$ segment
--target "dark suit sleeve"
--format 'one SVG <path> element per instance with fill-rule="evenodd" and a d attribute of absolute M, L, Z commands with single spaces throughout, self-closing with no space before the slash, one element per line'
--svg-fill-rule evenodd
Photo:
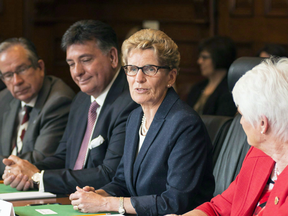
<path fill-rule="evenodd" d="M 123 158 L 122 158 L 118 167 L 114 179 L 113 177 L 113 181 L 101 188 L 102 189 L 112 196 L 118 196 L 129 197 L 131 196 L 126 186 L 126 183 L 124 173 L 124 162 Z M 129 116 L 127 120 L 127 124 L 129 124 L 130 116 Z M 126 129 L 127 131 L 127 126 Z"/>
<path fill-rule="evenodd" d="M 97 189 L 105 185 L 111 181 L 114 176 L 123 154 L 123 150 L 125 141 L 125 131 L 126 121 L 128 116 L 132 110 L 136 108 L 137 105 L 133 102 L 129 95 L 129 100 L 124 100 L 120 103 L 124 106 L 118 104 L 117 109 L 121 111 L 114 112 L 116 116 L 111 115 L 111 119 L 115 119 L 114 123 L 111 122 L 110 126 L 106 129 L 110 131 L 108 137 L 108 146 L 106 152 L 103 151 L 103 155 L 98 156 L 104 157 L 103 162 L 99 165 L 95 167 L 78 170 L 67 169 L 49 170 L 44 171 L 44 184 L 45 190 L 54 193 L 61 193 L 65 194 L 75 192 L 75 186 L 83 187 L 88 185 L 93 187 Z M 65 148 L 64 146 L 62 151 L 63 153 Z M 103 144 L 100 146 L 104 146 Z"/>
<path fill-rule="evenodd" d="M 124 175 L 124 168 L 123 159 L 122 159 L 117 169 L 117 171 L 114 178 L 112 182 L 108 184 L 101 188 L 102 189 L 112 196 L 117 196 L 130 197 L 130 194 L 128 190 L 127 191 L 126 183 Z"/>

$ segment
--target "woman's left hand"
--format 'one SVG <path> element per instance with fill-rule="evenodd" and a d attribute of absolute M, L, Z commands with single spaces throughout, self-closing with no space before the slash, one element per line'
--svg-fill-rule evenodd
<path fill-rule="evenodd" d="M 77 191 L 69 196 L 70 201 L 71 199 L 71 203 L 73 206 L 74 210 L 77 210 L 81 212 L 88 213 L 103 211 L 106 211 L 105 206 L 106 205 L 105 201 L 105 197 L 102 196 L 92 191 L 86 191 L 78 187 L 76 187 Z"/>

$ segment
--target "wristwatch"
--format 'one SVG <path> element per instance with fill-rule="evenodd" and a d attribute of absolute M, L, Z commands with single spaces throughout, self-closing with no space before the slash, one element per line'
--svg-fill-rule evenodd
<path fill-rule="evenodd" d="M 40 185 L 38 184 L 40 184 L 41 177 L 41 173 L 40 172 L 36 172 L 36 174 L 35 172 L 31 178 L 34 184 Z"/>
<path fill-rule="evenodd" d="M 124 198 L 122 197 L 120 197 L 119 202 L 119 209 L 118 210 L 119 214 L 120 214 L 124 215 L 126 211 L 125 212 L 124 205 Z"/>

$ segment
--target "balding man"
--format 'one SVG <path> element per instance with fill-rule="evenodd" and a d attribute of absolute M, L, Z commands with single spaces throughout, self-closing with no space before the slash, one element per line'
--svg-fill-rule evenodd
<path fill-rule="evenodd" d="M 0 160 L 12 154 L 29 161 L 33 163 L 43 160 L 45 157 L 53 155 L 57 148 L 67 123 L 70 106 L 75 93 L 61 80 L 52 76 L 45 76 L 45 71 L 44 61 L 40 59 L 33 43 L 25 38 L 12 38 L 5 41 L 0 44 L 0 77 L 7 87 L 6 89 L 0 92 Z M 6 166 L 0 162 L 0 174 L 2 175 Z"/>

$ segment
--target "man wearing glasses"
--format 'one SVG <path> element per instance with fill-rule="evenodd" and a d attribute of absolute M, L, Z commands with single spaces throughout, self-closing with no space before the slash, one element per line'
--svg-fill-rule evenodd
<path fill-rule="evenodd" d="M 26 190 L 30 188 L 39 186 L 39 190 L 60 194 L 66 194 L 75 192 L 77 186 L 82 187 L 90 185 L 98 189 L 111 181 L 114 176 L 123 154 L 125 139 L 125 133 L 126 121 L 130 112 L 138 106 L 131 98 L 125 73 L 120 67 L 117 37 L 115 31 L 108 25 L 99 21 L 91 20 L 83 20 L 75 23 L 66 31 L 62 38 L 62 48 L 66 53 L 66 61 L 70 70 L 71 77 L 81 90 L 76 96 L 72 104 L 66 129 L 55 154 L 46 158 L 41 162 L 32 164 L 14 157 L 3 161 L 7 166 L 3 176 L 5 184 L 20 190 Z M 26 179 L 17 174 L 19 169 Z"/>
<path fill-rule="evenodd" d="M 29 161 L 33 163 L 43 160 L 47 156 L 53 155 L 64 132 L 68 118 L 70 106 L 75 93 L 61 80 L 52 76 L 45 76 L 45 72 L 44 61 L 38 57 L 36 48 L 32 42 L 24 38 L 12 38 L 5 41 L 0 44 L 0 78 L 8 88 L 0 92 L 0 160 L 7 157 L 12 154 Z M 2 176 L 5 166 L 1 161 L 0 166 L 0 173 Z"/>

